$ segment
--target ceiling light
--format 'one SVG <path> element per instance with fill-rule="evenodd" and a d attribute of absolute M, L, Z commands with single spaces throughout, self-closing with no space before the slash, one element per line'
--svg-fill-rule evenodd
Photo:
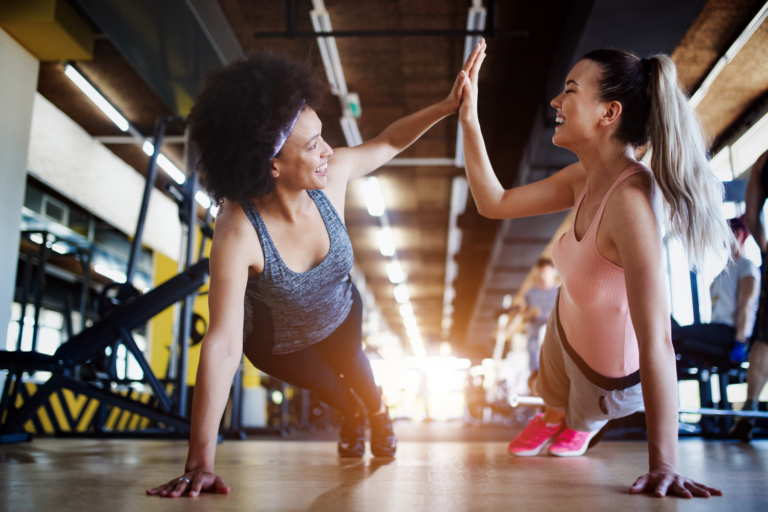
<path fill-rule="evenodd" d="M 179 184 L 183 184 L 186 180 L 185 174 L 180 170 L 162 154 L 158 154 L 157 161 L 158 166 L 162 168 L 171 178 Z M 143 151 L 150 157 L 154 152 L 154 147 L 152 143 L 148 141 L 145 141 L 142 147 Z"/>
<path fill-rule="evenodd" d="M 414 316 L 414 312 L 412 304 L 408 303 L 407 303 L 400 305 L 399 311 L 402 317 L 410 317 Z"/>
<path fill-rule="evenodd" d="M 403 270 L 401 264 L 397 259 L 386 265 L 386 270 L 390 281 L 394 284 L 398 284 L 404 281 L 407 277 Z"/>
<path fill-rule="evenodd" d="M 423 344 L 423 340 L 420 338 L 409 338 L 415 357 L 426 357 L 426 352 Z"/>
<path fill-rule="evenodd" d="M 414 316 L 404 317 L 403 322 L 404 326 L 408 329 L 418 329 L 417 321 L 415 317 Z"/>
<path fill-rule="evenodd" d="M 403 304 L 409 302 L 409 291 L 406 284 L 400 284 L 394 288 L 394 292 L 395 298 L 397 302 Z"/>
<path fill-rule="evenodd" d="M 449 330 L 451 327 L 453 322 L 451 317 L 444 317 L 441 322 L 441 328 L 445 330 Z"/>
<path fill-rule="evenodd" d="M 369 177 L 362 182 L 362 187 L 364 198 L 368 211 L 371 216 L 379 217 L 383 215 L 385 211 L 385 205 L 378 179 L 375 177 Z"/>
<path fill-rule="evenodd" d="M 210 211 L 213 217 L 216 217 L 218 213 L 219 209 L 219 206 L 214 204 L 210 207 Z"/>
<path fill-rule="evenodd" d="M 99 107 L 101 111 L 111 119 L 118 127 L 122 131 L 128 131 L 129 127 L 129 123 L 91 84 L 71 65 L 65 66 L 65 73 L 80 89 L 84 93 Z"/>
<path fill-rule="evenodd" d="M 211 201 L 209 197 L 202 191 L 197 191 L 195 197 L 196 201 L 202 206 L 207 209 L 211 207 Z"/>
<path fill-rule="evenodd" d="M 111 269 L 105 265 L 98 264 L 94 266 L 94 270 L 98 273 L 110 279 L 115 282 L 125 283 L 127 279 L 126 274 L 118 270 Z"/>
<path fill-rule="evenodd" d="M 383 256 L 393 256 L 396 250 L 392 231 L 390 227 L 386 227 L 381 229 L 376 233 L 376 237 L 378 242 L 380 251 Z"/>
<path fill-rule="evenodd" d="M 55 242 L 51 247 L 53 251 L 59 254 L 66 254 L 68 251 L 68 247 L 67 245 L 60 242 Z"/>

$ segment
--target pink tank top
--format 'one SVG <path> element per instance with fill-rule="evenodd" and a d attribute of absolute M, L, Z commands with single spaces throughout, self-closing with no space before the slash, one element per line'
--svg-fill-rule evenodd
<path fill-rule="evenodd" d="M 560 294 L 559 307 L 560 320 L 568 342 L 589 367 L 606 377 L 618 378 L 628 376 L 639 369 L 639 348 L 629 311 L 624 271 L 599 253 L 597 246 L 597 234 L 608 198 L 618 184 L 631 175 L 650 169 L 639 163 L 630 165 L 616 180 L 607 193 L 589 227 L 580 242 L 576 238 L 573 225 L 555 244 L 552 251 L 552 259 L 563 283 Z M 586 186 L 574 205 L 574 224 L 586 192 Z"/>

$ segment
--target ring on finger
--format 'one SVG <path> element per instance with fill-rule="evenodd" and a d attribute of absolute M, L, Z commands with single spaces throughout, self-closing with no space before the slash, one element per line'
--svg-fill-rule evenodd
<path fill-rule="evenodd" d="M 192 483 L 191 482 L 187 477 L 183 476 L 179 478 L 177 482 L 182 482 L 182 481 L 187 483 L 188 484 Z"/>

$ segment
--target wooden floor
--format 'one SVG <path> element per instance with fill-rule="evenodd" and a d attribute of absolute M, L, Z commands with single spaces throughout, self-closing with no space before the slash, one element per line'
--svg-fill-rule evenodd
<path fill-rule="evenodd" d="M 507 455 L 505 442 L 401 442 L 396 459 L 338 459 L 333 442 L 269 441 L 225 442 L 218 450 L 217 471 L 232 489 L 230 495 L 203 495 L 197 498 L 169 499 L 145 496 L 144 490 L 180 475 L 187 451 L 186 442 L 35 439 L 32 443 L 0 446 L 0 510 L 61 511 L 173 511 L 221 510 L 242 511 L 348 511 L 556 510 L 561 512 L 611 510 L 739 511 L 768 510 L 768 440 L 747 445 L 691 439 L 680 442 L 680 468 L 688 476 L 725 490 L 725 497 L 703 500 L 659 499 L 648 496 L 629 496 L 626 489 L 647 467 L 645 442 L 603 442 L 582 458 L 564 459 L 545 457 L 518 460 Z"/>

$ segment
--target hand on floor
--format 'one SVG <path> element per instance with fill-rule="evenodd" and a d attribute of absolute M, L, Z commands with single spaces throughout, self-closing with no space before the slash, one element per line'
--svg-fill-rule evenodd
<path fill-rule="evenodd" d="M 186 491 L 191 498 L 197 496 L 202 492 L 207 492 L 227 494 L 230 489 L 224 483 L 222 478 L 210 472 L 199 469 L 185 473 L 182 477 L 176 478 L 167 483 L 156 488 L 145 491 L 149 495 L 157 495 L 163 497 L 177 497 L 182 496 Z"/>
<path fill-rule="evenodd" d="M 722 491 L 701 484 L 675 473 L 655 472 L 651 472 L 639 478 L 632 486 L 629 490 L 630 494 L 637 494 L 647 492 L 652 492 L 658 497 L 663 497 L 670 493 L 685 498 L 699 497 L 708 498 L 712 495 L 722 496 Z"/>

